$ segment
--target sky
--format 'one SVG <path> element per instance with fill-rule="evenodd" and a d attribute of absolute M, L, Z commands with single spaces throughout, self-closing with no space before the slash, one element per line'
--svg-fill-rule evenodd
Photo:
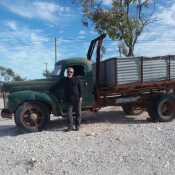
<path fill-rule="evenodd" d="M 0 66 L 11 68 L 18 74 L 27 79 L 35 79 L 42 78 L 42 74 L 45 68 L 46 62 L 50 71 L 53 69 L 55 60 L 54 53 L 54 38 L 57 37 L 57 50 L 58 60 L 65 59 L 72 57 L 86 57 L 86 54 L 90 41 L 98 35 L 96 31 L 94 31 L 93 26 L 88 27 L 88 28 L 82 25 L 82 12 L 80 6 L 72 3 L 72 0 L 0 0 Z M 157 1 L 154 14 L 151 16 L 157 20 L 145 28 L 136 45 L 135 50 L 135 56 L 157 56 L 162 55 L 175 54 L 175 0 L 155 0 Z M 117 47 L 117 42 L 113 42 L 108 39 L 105 43 L 106 51 L 105 58 L 119 55 Z M 104 5 L 110 6 L 112 0 L 103 0 Z"/>

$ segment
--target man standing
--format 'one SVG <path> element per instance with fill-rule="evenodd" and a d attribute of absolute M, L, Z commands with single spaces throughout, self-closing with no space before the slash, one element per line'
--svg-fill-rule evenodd
<path fill-rule="evenodd" d="M 79 131 L 81 120 L 81 112 L 82 94 L 82 90 L 81 83 L 79 79 L 73 76 L 74 74 L 74 69 L 71 67 L 70 66 L 67 70 L 67 76 L 64 82 L 64 91 L 65 101 L 67 105 L 68 120 L 69 122 L 68 128 L 65 130 L 68 131 L 74 130 L 74 126 L 73 111 L 75 111 L 75 130 Z"/>

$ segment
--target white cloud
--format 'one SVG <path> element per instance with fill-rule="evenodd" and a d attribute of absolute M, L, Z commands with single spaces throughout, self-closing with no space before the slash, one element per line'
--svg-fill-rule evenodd
<path fill-rule="evenodd" d="M 165 25 L 175 26 L 175 3 L 170 6 L 166 8 L 165 7 L 161 7 L 159 11 L 160 12 L 156 14 L 156 16 L 164 26 Z"/>
<path fill-rule="evenodd" d="M 68 8 L 70 7 L 63 7 L 58 4 L 51 2 L 35 1 L 19 0 L 21 1 L 3 0 L 0 3 L 0 4 L 4 6 L 12 12 L 20 16 L 27 18 L 37 18 L 51 22 L 55 22 L 58 18 L 60 14 L 64 13 L 68 13 L 70 9 Z"/>
<path fill-rule="evenodd" d="M 25 44 L 27 44 L 35 42 L 40 43 L 49 41 L 48 40 L 48 38 L 43 36 L 42 30 L 36 29 L 31 29 L 25 26 L 21 25 L 15 21 L 8 21 L 3 24 L 6 26 L 7 26 L 4 31 L 0 31 L 1 35 L 0 36 L 1 42 L 3 41 L 7 41 L 8 44 L 9 40 L 11 42 L 17 41 L 21 42 Z"/>
<path fill-rule="evenodd" d="M 36 30 L 28 28 L 25 26 L 19 24 L 14 21 L 16 28 L 16 30 L 11 30 L 11 25 L 7 26 L 10 28 L 6 28 L 5 31 L 0 31 L 0 38 L 1 42 L 0 42 L 1 64 L 3 66 L 12 68 L 15 72 L 19 74 L 23 77 L 27 77 L 29 79 L 37 78 L 41 78 L 44 68 L 44 64 L 46 61 L 49 65 L 49 69 L 53 69 L 54 63 L 54 53 L 53 46 L 52 46 L 50 38 L 46 37 L 42 31 L 40 30 Z M 11 21 L 5 23 L 5 25 L 11 23 Z"/>
<path fill-rule="evenodd" d="M 106 5 L 111 5 L 112 4 L 112 0 L 102 0 L 103 4 Z"/>
<path fill-rule="evenodd" d="M 85 35 L 80 35 L 76 38 L 79 40 L 82 40 L 86 38 Z"/>
<path fill-rule="evenodd" d="M 82 29 L 79 33 L 79 35 L 85 35 L 87 33 L 83 30 Z"/>
<path fill-rule="evenodd" d="M 8 21 L 6 24 L 9 28 L 13 30 L 17 30 L 17 25 L 15 21 Z"/>
<path fill-rule="evenodd" d="M 150 24 L 140 38 L 139 37 L 140 42 L 137 43 L 135 51 L 137 55 L 153 56 L 166 55 L 175 55 L 175 29 L 174 31 L 175 23 L 175 3 L 170 3 L 172 4 L 167 7 L 168 6 L 160 6 L 158 10 L 154 15 L 153 17 L 157 19 L 157 21 L 152 24 Z"/>
<path fill-rule="evenodd" d="M 32 43 L 39 43 L 48 42 L 48 38 L 41 35 L 36 32 L 31 32 L 30 34 L 30 38 Z"/>

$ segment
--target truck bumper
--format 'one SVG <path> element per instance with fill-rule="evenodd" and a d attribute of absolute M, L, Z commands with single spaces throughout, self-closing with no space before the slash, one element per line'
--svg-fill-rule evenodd
<path fill-rule="evenodd" d="M 11 113 L 9 109 L 5 109 L 5 108 L 1 110 L 1 117 L 4 118 L 12 119 L 12 111 Z"/>

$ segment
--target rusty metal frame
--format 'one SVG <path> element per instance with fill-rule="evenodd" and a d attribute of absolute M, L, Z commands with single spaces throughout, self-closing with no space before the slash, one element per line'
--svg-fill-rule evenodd
<path fill-rule="evenodd" d="M 103 34 L 101 35 L 92 41 L 91 44 L 92 45 L 95 47 L 96 43 L 97 43 L 96 58 L 96 77 L 95 92 L 95 101 L 98 101 L 99 97 L 99 91 L 98 91 L 100 87 L 100 82 L 99 84 L 100 80 L 100 69 L 101 53 L 101 49 L 103 41 L 103 40 L 106 36 L 106 34 Z M 91 49 L 91 55 L 93 52 Z M 93 49 L 94 51 L 94 47 Z"/>
<path fill-rule="evenodd" d="M 122 105 L 117 103 L 116 102 L 115 100 L 118 98 L 124 98 L 127 96 L 133 97 L 135 96 L 139 96 L 141 97 L 139 101 L 134 104 L 137 105 L 143 108 L 146 108 L 147 106 L 156 94 L 158 95 L 161 94 L 168 94 L 170 89 L 174 89 L 175 87 L 175 80 L 171 81 L 163 81 L 155 83 L 149 83 L 143 84 L 137 85 L 139 84 L 127 85 L 122 85 L 117 87 L 102 89 L 97 89 L 98 93 L 98 99 L 97 99 L 92 107 L 92 111 L 97 111 L 101 108 L 107 106 L 116 105 L 114 106 L 118 106 Z"/>
<path fill-rule="evenodd" d="M 171 60 L 169 55 L 168 58 L 167 62 L 168 62 L 167 68 L 167 72 L 168 76 L 167 76 L 169 81 L 170 79 L 171 81 Z"/>
<path fill-rule="evenodd" d="M 144 91 L 161 90 L 165 89 L 166 90 L 170 89 L 175 87 L 175 80 L 170 80 L 172 81 L 167 80 L 163 80 L 163 81 L 149 83 L 137 83 L 131 84 L 119 85 L 115 87 L 104 88 L 100 88 L 99 91 L 101 96 L 108 96 L 109 94 L 112 95 L 118 95 L 123 93 L 126 94 L 131 94 L 140 93 Z"/>
<path fill-rule="evenodd" d="M 145 58 L 141 57 L 140 66 L 140 77 L 141 75 L 140 80 L 142 84 L 143 82 L 143 59 Z"/>

